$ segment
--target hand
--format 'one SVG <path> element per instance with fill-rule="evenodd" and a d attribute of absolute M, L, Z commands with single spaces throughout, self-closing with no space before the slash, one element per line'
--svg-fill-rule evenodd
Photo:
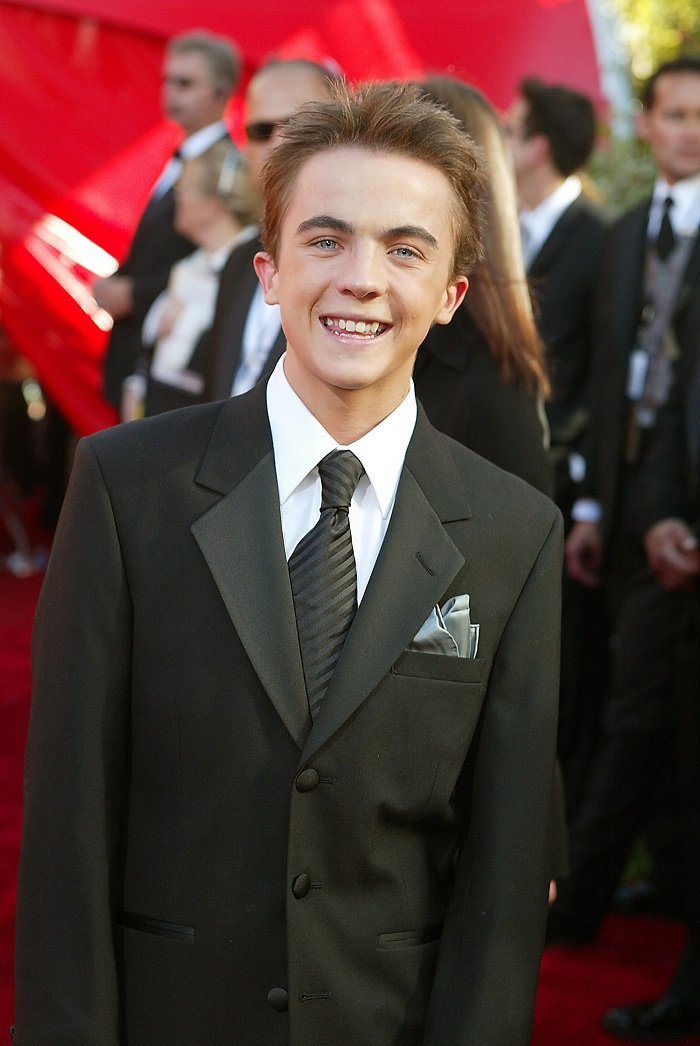
<path fill-rule="evenodd" d="M 700 573 L 700 551 L 696 537 L 684 521 L 676 518 L 667 518 L 652 526 L 645 536 L 645 545 L 649 566 L 661 586 L 669 590 L 693 589 L 696 576 Z"/>
<path fill-rule="evenodd" d="M 557 882 L 553 879 L 551 879 L 549 885 L 548 902 L 549 906 L 552 906 L 556 900 L 557 896 Z"/>
<path fill-rule="evenodd" d="M 596 587 L 600 585 L 600 572 L 602 561 L 602 543 L 598 524 L 590 522 L 577 522 L 571 531 L 565 545 L 565 556 L 568 573 L 575 580 L 587 587 Z"/>
<path fill-rule="evenodd" d="M 129 277 L 116 275 L 106 278 L 102 278 L 95 280 L 92 286 L 92 293 L 98 306 L 104 309 L 116 320 L 121 319 L 131 314 L 133 310 L 133 280 Z"/>

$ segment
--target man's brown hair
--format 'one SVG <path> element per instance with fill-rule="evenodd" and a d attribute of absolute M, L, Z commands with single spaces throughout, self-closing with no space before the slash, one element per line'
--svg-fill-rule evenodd
<path fill-rule="evenodd" d="M 354 91 L 341 82 L 331 85 L 331 101 L 310 103 L 301 107 L 285 124 L 280 143 L 271 154 L 263 170 L 264 210 L 262 228 L 263 244 L 272 257 L 277 258 L 281 227 L 299 172 L 304 163 L 316 155 L 333 149 L 357 147 L 373 152 L 389 152 L 421 161 L 439 170 L 450 183 L 454 202 L 450 219 L 453 235 L 454 253 L 451 277 L 468 274 L 481 254 L 480 212 L 484 178 L 477 149 L 452 115 L 427 99 L 416 85 L 391 83 L 367 83 Z"/>

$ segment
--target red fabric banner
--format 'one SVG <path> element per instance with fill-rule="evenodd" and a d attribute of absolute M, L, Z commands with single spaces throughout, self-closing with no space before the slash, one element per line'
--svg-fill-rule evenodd
<path fill-rule="evenodd" d="M 283 0 L 241 0 L 233 6 L 214 0 L 119 0 L 0 0 L 0 100 L 0 320 L 15 346 L 33 362 L 46 389 L 79 433 L 91 432 L 116 420 L 101 396 L 101 364 L 109 321 L 92 300 L 90 285 L 95 276 L 108 273 L 123 256 L 139 213 L 178 133 L 159 116 L 159 83 L 164 41 L 175 32 L 200 26 L 229 35 L 240 46 L 248 76 L 270 53 L 335 60 L 350 78 L 416 78 L 426 71 L 450 72 L 477 84 L 498 107 L 507 106 L 522 76 L 535 74 L 582 89 L 599 99 L 599 77 L 585 0 L 445 0 L 432 8 L 417 0 L 307 0 L 303 6 Z M 237 100 L 229 113 L 233 134 L 238 137 L 241 105 Z"/>

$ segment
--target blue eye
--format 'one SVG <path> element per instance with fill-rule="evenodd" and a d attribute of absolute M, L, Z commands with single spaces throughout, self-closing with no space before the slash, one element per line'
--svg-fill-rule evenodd
<path fill-rule="evenodd" d="M 409 259 L 414 259 L 419 257 L 416 251 L 410 248 L 405 246 L 394 248 L 393 253 L 402 258 Z"/>

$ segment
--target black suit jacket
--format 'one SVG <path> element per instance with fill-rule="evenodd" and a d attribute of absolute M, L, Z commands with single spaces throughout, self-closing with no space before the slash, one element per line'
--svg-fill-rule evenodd
<path fill-rule="evenodd" d="M 213 324 L 211 330 L 202 338 L 196 359 L 206 361 L 200 365 L 205 375 L 205 383 L 202 401 L 207 402 L 230 397 L 235 375 L 242 361 L 243 335 L 250 305 L 258 286 L 258 279 L 253 267 L 253 259 L 256 253 L 263 249 L 260 239 L 256 236 L 233 250 L 222 271 Z M 268 377 L 286 347 L 286 339 L 281 328 L 270 350 L 260 379 Z"/>
<path fill-rule="evenodd" d="M 572 495 L 572 486 L 568 471 L 568 456 L 572 451 L 582 453 L 590 416 L 590 382 L 594 348 L 592 327 L 594 296 L 599 275 L 600 257 L 605 225 L 603 213 L 600 208 L 580 196 L 562 214 L 528 270 L 538 328 L 545 345 L 552 392 L 546 404 L 546 413 L 550 428 L 552 454 L 556 468 L 558 504 L 565 506 Z"/>
<path fill-rule="evenodd" d="M 104 366 L 104 393 L 107 400 L 116 406 L 120 406 L 123 380 L 134 371 L 144 350 L 141 334 L 144 318 L 155 298 L 165 289 L 172 266 L 195 249 L 195 244 L 177 232 L 173 226 L 175 206 L 174 193 L 171 189 L 157 199 L 150 199 L 137 225 L 127 257 L 117 271 L 118 275 L 129 276 L 133 281 L 134 308 L 130 316 L 115 322 L 108 343 Z"/>
<path fill-rule="evenodd" d="M 143 350 L 141 331 L 145 316 L 151 304 L 166 286 L 171 268 L 174 263 L 194 250 L 195 245 L 173 229 L 174 211 L 174 193 L 172 189 L 158 199 L 149 202 L 137 226 L 128 255 L 116 274 L 131 277 L 134 282 L 134 308 L 129 316 L 115 322 L 108 343 L 104 366 L 104 396 L 116 406 L 120 405 L 123 380 L 134 371 Z"/>
<path fill-rule="evenodd" d="M 643 304 L 643 288 L 649 200 L 623 215 L 608 232 L 604 246 L 595 311 L 596 357 L 594 373 L 594 409 L 589 454 L 589 470 L 583 492 L 601 499 L 603 508 L 602 536 L 607 543 L 619 509 L 629 405 L 626 393 L 628 367 Z M 679 373 L 686 369 L 685 359 L 694 354 L 700 331 L 700 237 L 697 237 L 688 261 L 675 307 L 672 324 L 680 358 Z M 646 469 L 647 450 L 654 443 L 652 435 L 643 441 L 639 469 Z M 639 538 L 643 533 L 642 513 L 638 517 Z"/>
<path fill-rule="evenodd" d="M 432 429 L 422 412 L 409 446 L 387 535 L 318 716 L 310 723 L 285 554 L 264 385 L 247 395 L 107 430 L 82 442 L 36 618 L 34 694 L 27 759 L 25 823 L 18 910 L 16 1046 L 262 1046 L 475 1045 L 528 1046 L 545 919 L 550 854 L 548 816 L 555 743 L 562 521 L 550 500 Z M 481 634 L 475 659 L 431 655 L 406 649 L 435 605 L 466 591 Z"/>

